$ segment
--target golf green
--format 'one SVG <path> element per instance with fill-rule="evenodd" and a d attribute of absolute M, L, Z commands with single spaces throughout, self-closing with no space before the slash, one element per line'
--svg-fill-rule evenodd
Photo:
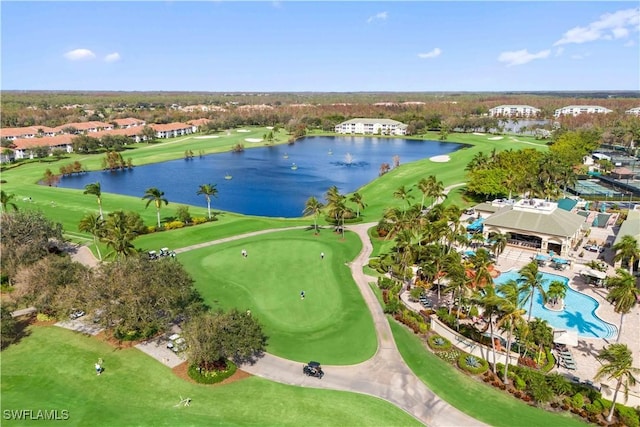
<path fill-rule="evenodd" d="M 189 267 L 197 288 L 212 308 L 248 310 L 263 324 L 268 340 L 268 352 L 286 358 L 303 362 L 312 359 L 319 359 L 325 364 L 355 364 L 368 359 L 375 353 L 377 344 L 372 318 L 352 277 L 347 263 L 355 257 L 361 248 L 361 242 L 354 233 L 346 233 L 345 238 L 326 229 L 316 236 L 312 231 L 300 229 L 259 235 L 179 254 L 179 260 Z M 248 251 L 246 258 L 240 253 L 244 250 Z"/>

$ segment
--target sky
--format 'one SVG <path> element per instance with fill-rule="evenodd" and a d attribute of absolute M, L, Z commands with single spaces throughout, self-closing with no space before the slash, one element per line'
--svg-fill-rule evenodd
<path fill-rule="evenodd" d="M 467 1 L 375 1 L 317 1 L 200 1 L 173 1 L 55 2 L 1 1 L 1 90 L 215 91 L 224 92 L 487 91 L 551 91 L 640 90 L 640 2 L 590 1 Z"/>

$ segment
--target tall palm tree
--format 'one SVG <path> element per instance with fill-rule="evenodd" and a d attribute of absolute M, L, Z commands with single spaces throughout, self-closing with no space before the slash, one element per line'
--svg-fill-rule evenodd
<path fill-rule="evenodd" d="M 607 417 L 607 421 L 611 422 L 616 405 L 615 405 L 620 388 L 624 387 L 625 402 L 628 397 L 628 389 L 636 384 L 636 379 L 633 374 L 640 372 L 640 369 L 633 367 L 633 356 L 631 350 L 624 344 L 611 344 L 600 351 L 597 358 L 602 364 L 594 378 L 596 381 L 605 376 L 609 379 L 613 379 L 617 381 L 610 411 Z"/>
<path fill-rule="evenodd" d="M 503 382 L 508 385 L 508 370 L 510 359 L 512 341 L 514 329 L 524 322 L 523 316 L 525 312 L 519 305 L 519 287 L 516 281 L 511 280 L 500 285 L 497 290 L 504 296 L 499 302 L 499 317 L 497 323 L 498 327 L 508 330 L 507 345 L 507 357 L 504 370 Z"/>
<path fill-rule="evenodd" d="M 210 201 L 211 203 L 211 197 L 217 197 L 218 191 L 215 184 L 201 184 L 197 192 L 197 195 L 204 195 L 206 199 L 208 212 L 208 217 L 210 221 L 212 217 L 211 214 Z"/>
<path fill-rule="evenodd" d="M 353 193 L 349 200 L 354 203 L 355 203 L 357 207 L 357 211 L 356 216 L 359 217 L 360 215 L 360 209 L 364 210 L 364 209 L 367 205 L 364 203 L 363 198 L 361 194 L 357 192 Z"/>
<path fill-rule="evenodd" d="M 105 222 L 100 216 L 92 213 L 87 213 L 81 220 L 78 225 L 79 231 L 91 234 L 93 237 L 95 246 L 98 254 L 99 260 L 102 260 L 102 257 L 98 243 L 100 238 L 104 235 L 105 229 L 104 231 Z"/>
<path fill-rule="evenodd" d="M 18 209 L 17 205 L 12 201 L 15 197 L 15 194 L 11 194 L 7 193 L 3 190 L 0 190 L 0 202 L 3 211 L 6 211 L 8 206 L 9 206 L 15 211 L 19 210 Z"/>
<path fill-rule="evenodd" d="M 145 207 L 147 207 L 153 202 L 156 208 L 157 214 L 157 223 L 159 229 L 161 227 L 160 216 L 160 211 L 162 204 L 168 205 L 168 200 L 164 196 L 165 193 L 154 187 L 146 189 L 144 196 L 142 198 L 143 200 L 147 200 Z"/>
<path fill-rule="evenodd" d="M 507 245 L 508 241 L 510 237 L 509 233 L 501 234 L 503 233 L 497 233 L 492 236 L 491 242 L 492 240 L 492 246 L 491 248 L 497 260 L 504 251 Z"/>
<path fill-rule="evenodd" d="M 130 225 L 126 214 L 122 211 L 116 211 L 108 214 L 104 226 L 104 232 L 102 239 L 111 250 L 107 257 L 114 256 L 112 257 L 124 258 L 135 253 L 135 248 L 132 242 L 137 236 L 137 232 Z"/>
<path fill-rule="evenodd" d="M 424 209 L 424 200 L 430 189 L 430 183 L 428 179 L 427 178 L 423 178 L 418 182 L 417 187 L 422 194 L 420 209 Z"/>
<path fill-rule="evenodd" d="M 318 233 L 317 218 L 320 212 L 324 206 L 318 199 L 312 196 L 305 202 L 305 207 L 303 211 L 303 215 L 313 215 L 314 219 L 314 230 L 316 234 Z"/>
<path fill-rule="evenodd" d="M 614 311 L 621 314 L 620 324 L 618 332 L 617 343 L 620 339 L 624 316 L 630 312 L 637 303 L 640 292 L 636 285 L 635 277 L 621 267 L 616 270 L 617 275 L 612 277 L 607 277 L 605 284 L 609 289 L 607 300 L 614 305 Z"/>
<path fill-rule="evenodd" d="M 629 235 L 624 235 L 619 242 L 613 245 L 612 247 L 615 251 L 614 261 L 628 260 L 629 273 L 633 276 L 633 270 L 634 264 L 636 260 L 640 259 L 640 249 L 638 249 L 638 242 L 633 236 Z"/>
<path fill-rule="evenodd" d="M 445 195 L 444 188 L 442 181 L 437 181 L 434 175 L 430 177 L 430 186 L 429 191 L 427 195 L 432 198 L 431 208 L 437 203 L 439 199 Z"/>
<path fill-rule="evenodd" d="M 478 302 L 482 306 L 484 311 L 483 316 L 487 320 L 491 343 L 493 359 L 492 368 L 493 373 L 497 375 L 496 350 L 494 336 L 494 317 L 499 313 L 499 309 L 502 299 L 499 295 L 496 294 L 496 289 L 493 283 L 490 283 L 479 291 L 480 292 Z"/>
<path fill-rule="evenodd" d="M 103 219 L 102 203 L 101 194 L 101 186 L 100 182 L 94 182 L 96 183 L 92 183 L 85 185 L 85 190 L 82 194 L 88 194 L 93 195 L 97 197 L 97 201 L 99 208 L 99 215 L 100 219 Z"/>
<path fill-rule="evenodd" d="M 536 261 L 533 261 L 526 265 L 519 271 L 520 277 L 517 282 L 520 284 L 520 292 L 524 294 L 524 298 L 522 299 L 521 304 L 525 304 L 529 300 L 528 322 L 531 320 L 533 303 L 535 298 L 536 291 L 540 292 L 544 303 L 547 299 L 547 297 L 544 289 L 544 285 L 546 281 L 538 269 L 538 265 Z"/>
<path fill-rule="evenodd" d="M 472 283 L 474 287 L 479 288 L 493 283 L 493 279 L 491 275 L 491 266 L 493 266 L 493 262 L 490 257 L 489 253 L 485 248 L 481 248 L 476 251 L 476 253 L 469 258 L 474 268 L 475 274 Z"/>

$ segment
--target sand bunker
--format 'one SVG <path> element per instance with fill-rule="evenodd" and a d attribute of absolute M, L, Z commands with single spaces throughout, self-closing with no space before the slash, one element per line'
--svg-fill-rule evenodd
<path fill-rule="evenodd" d="M 486 138 L 489 140 L 501 140 L 505 137 L 499 136 L 494 137 Z"/>
<path fill-rule="evenodd" d="M 245 138 L 246 143 L 247 142 L 254 143 L 262 142 L 264 140 L 260 138 Z"/>
<path fill-rule="evenodd" d="M 218 138 L 221 136 L 216 135 L 213 135 L 209 136 L 199 136 L 193 138 L 195 139 L 205 139 Z"/>
<path fill-rule="evenodd" d="M 447 155 L 438 155 L 440 156 L 435 156 L 430 158 L 431 161 L 436 162 L 446 162 L 450 161 L 450 157 Z"/>
<path fill-rule="evenodd" d="M 482 136 L 486 135 L 485 133 L 473 132 L 473 135 Z"/>
<path fill-rule="evenodd" d="M 238 129 L 237 132 L 244 133 L 251 132 L 250 130 L 242 129 Z"/>
<path fill-rule="evenodd" d="M 275 128 L 272 126 L 267 126 L 266 128 L 271 130 Z"/>

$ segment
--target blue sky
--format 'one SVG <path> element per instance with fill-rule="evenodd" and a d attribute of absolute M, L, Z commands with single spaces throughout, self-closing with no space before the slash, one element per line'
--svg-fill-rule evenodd
<path fill-rule="evenodd" d="M 1 84 L 3 90 L 62 90 L 264 91 L 522 91 L 545 90 L 640 90 L 640 11 L 639 2 L 573 2 L 553 1 L 531 2 L 456 2 L 417 1 L 403 2 L 282 1 L 276 2 L 175 1 L 155 2 L 1 2 Z"/>

